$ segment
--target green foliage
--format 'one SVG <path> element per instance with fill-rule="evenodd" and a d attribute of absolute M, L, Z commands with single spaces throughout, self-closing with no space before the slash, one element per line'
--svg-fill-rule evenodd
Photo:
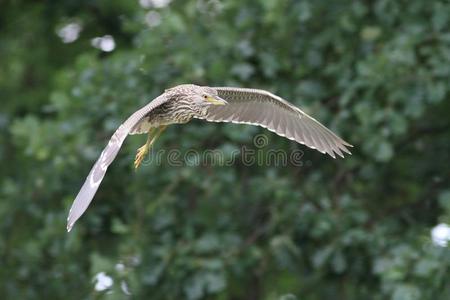
<path fill-rule="evenodd" d="M 445 1 L 305 1 L 208 1 L 204 0 L 172 1 L 167 7 L 140 7 L 136 1 L 61 1 L 50 4 L 23 0 L 3 2 L 0 11 L 0 94 L 2 106 L 0 113 L 0 260 L 0 290 L 4 299 L 284 299 L 449 299 L 450 251 L 432 244 L 429 231 L 438 223 L 450 223 L 449 157 L 450 67 L 450 5 Z M 350 158 L 334 160 L 256 127 L 195 121 L 187 125 L 170 127 L 157 143 L 155 150 L 221 150 L 228 154 L 245 147 L 255 149 L 252 140 L 257 133 L 266 133 L 271 145 L 263 149 L 303 150 L 303 166 L 246 165 L 239 156 L 232 166 L 189 163 L 174 166 L 163 160 L 161 164 L 149 163 L 134 173 L 132 165 L 135 149 L 145 140 L 142 136 L 129 137 L 98 191 L 92 206 L 69 235 L 64 231 L 68 208 L 96 158 L 114 130 L 130 114 L 170 86 L 190 82 L 207 85 L 235 85 L 266 88 L 299 105 L 356 146 Z M 64 45 L 54 32 L 74 19 L 83 26 L 79 40 Z M 102 53 L 89 45 L 92 38 L 107 34 L 114 36 L 117 48 L 111 53 Z M 94 276 L 102 271 L 115 282 L 108 291 L 95 291 Z M 160 18 L 160 24 L 149 26 L 149 12 Z"/>

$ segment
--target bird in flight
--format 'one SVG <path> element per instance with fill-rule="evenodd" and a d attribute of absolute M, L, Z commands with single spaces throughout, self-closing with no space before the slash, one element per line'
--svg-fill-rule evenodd
<path fill-rule="evenodd" d="M 330 130 L 298 108 L 287 101 L 265 90 L 230 87 L 210 87 L 185 84 L 168 89 L 162 94 L 130 116 L 114 133 L 91 170 L 75 199 L 69 212 L 67 223 L 67 230 L 70 231 L 76 222 L 86 210 L 93 198 L 109 166 L 115 158 L 127 135 L 144 134 L 148 135 L 146 143 L 138 149 L 134 163 L 135 168 L 138 167 L 156 140 L 169 124 L 184 124 L 194 118 L 214 122 L 224 122 L 241 123 L 261 126 L 277 134 L 327 154 L 335 158 L 336 154 L 342 157 L 344 152 L 350 154 L 348 148 L 353 146 L 336 135 Z"/>

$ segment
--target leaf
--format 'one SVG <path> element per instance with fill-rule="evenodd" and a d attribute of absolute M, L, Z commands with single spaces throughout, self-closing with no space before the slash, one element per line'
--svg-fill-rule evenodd
<path fill-rule="evenodd" d="M 416 287 L 412 285 L 411 285 L 404 284 L 397 286 L 394 291 L 392 296 L 392 300 L 415 300 L 422 299 L 420 290 Z"/>

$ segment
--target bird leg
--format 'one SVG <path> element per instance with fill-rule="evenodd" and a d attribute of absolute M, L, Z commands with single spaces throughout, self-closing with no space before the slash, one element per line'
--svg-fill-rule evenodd
<path fill-rule="evenodd" d="M 168 126 L 161 126 L 156 129 L 153 128 L 148 131 L 148 135 L 146 143 L 138 149 L 135 158 L 134 165 L 135 169 L 137 169 L 149 151 L 156 140 L 161 134 L 165 129 Z"/>

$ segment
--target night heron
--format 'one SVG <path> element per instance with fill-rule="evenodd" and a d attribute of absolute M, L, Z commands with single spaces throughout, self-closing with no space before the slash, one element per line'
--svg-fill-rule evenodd
<path fill-rule="evenodd" d="M 340 138 L 316 120 L 285 100 L 265 90 L 229 87 L 210 87 L 185 84 L 168 89 L 162 94 L 130 116 L 115 132 L 91 170 L 72 205 L 68 218 L 67 230 L 70 231 L 74 224 L 86 210 L 93 198 L 109 166 L 115 158 L 124 140 L 128 134 L 149 134 L 146 143 L 137 150 L 134 166 L 137 168 L 155 141 L 168 125 L 173 124 L 186 123 L 194 118 L 215 122 L 227 122 L 251 124 L 261 126 L 280 135 L 336 158 L 336 154 L 343 157 L 343 152 L 351 154 L 347 148 L 352 146 Z"/>

